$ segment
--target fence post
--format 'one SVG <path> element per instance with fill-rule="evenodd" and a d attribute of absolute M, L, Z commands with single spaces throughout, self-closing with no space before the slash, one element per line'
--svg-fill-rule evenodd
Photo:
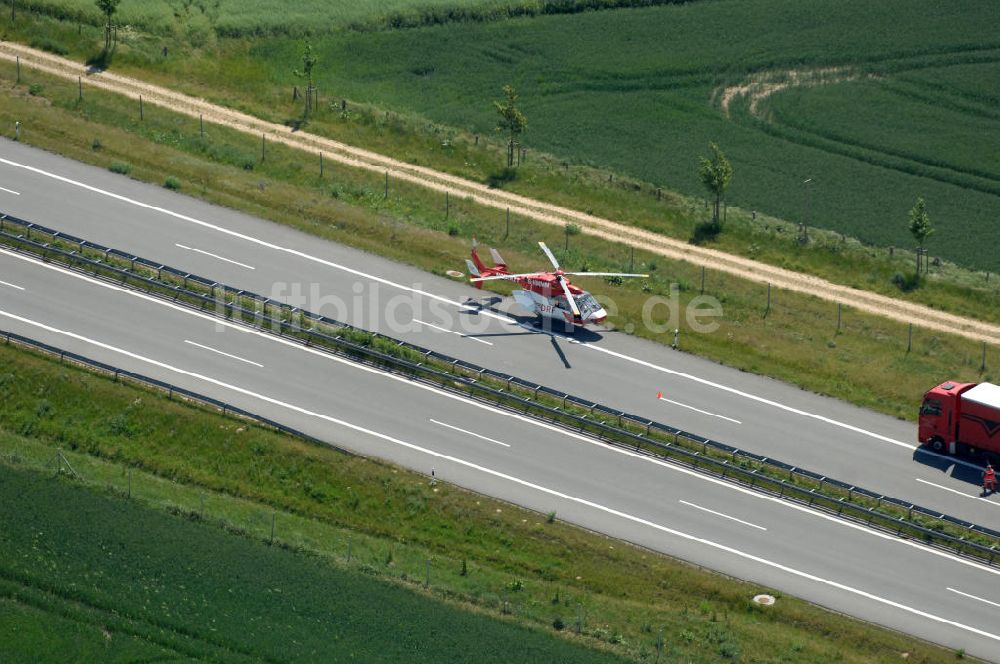
<path fill-rule="evenodd" d="M 430 582 L 429 584 L 430 572 L 430 560 L 425 558 L 425 588 L 429 588 Z"/>
<path fill-rule="evenodd" d="M 203 114 L 199 114 L 200 134 L 201 139 L 204 140 L 204 127 Z"/>
<path fill-rule="evenodd" d="M 139 101 L 140 121 L 144 120 L 143 99 L 141 93 L 139 96 Z"/>
<path fill-rule="evenodd" d="M 841 328 L 842 316 L 842 304 L 838 302 L 837 317 L 837 327 L 835 331 L 840 332 Z"/>
<path fill-rule="evenodd" d="M 320 164 L 320 178 L 323 178 L 324 172 L 324 159 L 323 154 L 321 151 L 319 156 Z"/>
<path fill-rule="evenodd" d="M 272 515 L 271 529 L 270 538 L 270 543 L 273 544 L 275 532 L 276 512 L 273 512 Z"/>
<path fill-rule="evenodd" d="M 987 343 L 985 340 L 982 345 L 982 359 L 980 372 L 983 373 L 986 371 L 986 361 L 987 347 Z"/>
<path fill-rule="evenodd" d="M 450 207 L 450 198 L 449 193 L 450 192 L 446 191 L 446 202 L 445 217 L 446 221 L 449 217 Z"/>
<path fill-rule="evenodd" d="M 132 485 L 132 470 L 133 469 L 129 468 L 128 473 L 128 483 L 127 496 L 130 500 L 131 497 Z"/>
<path fill-rule="evenodd" d="M 266 138 L 264 133 L 262 131 L 261 152 L 261 163 L 265 160 L 266 153 L 265 149 L 266 145 Z"/>
<path fill-rule="evenodd" d="M 510 226 L 510 209 L 508 206 L 506 209 L 506 224 L 505 239 L 509 238 Z"/>
<path fill-rule="evenodd" d="M 16 56 L 16 83 L 20 83 L 21 81 L 20 70 L 20 63 L 19 56 Z"/>
<path fill-rule="evenodd" d="M 388 198 L 389 178 L 389 173 L 387 170 L 385 173 L 384 194 L 384 198 L 386 199 Z"/>
<path fill-rule="evenodd" d="M 908 334 L 907 353 L 910 353 L 912 348 L 912 339 L 913 325 L 911 322 L 908 327 Z"/>
<path fill-rule="evenodd" d="M 83 97 L 82 96 L 82 77 L 78 76 L 78 101 L 82 101 Z"/>

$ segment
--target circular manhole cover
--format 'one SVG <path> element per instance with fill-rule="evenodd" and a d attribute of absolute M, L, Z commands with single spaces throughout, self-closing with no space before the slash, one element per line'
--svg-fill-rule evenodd
<path fill-rule="evenodd" d="M 756 603 L 765 606 L 770 606 L 774 604 L 776 600 L 773 596 L 766 594 L 759 594 L 754 597 L 753 600 Z"/>
<path fill-rule="evenodd" d="M 456 279 L 460 279 L 464 277 L 464 274 L 458 271 L 454 270 L 448 270 L 446 273 L 448 276 Z"/>

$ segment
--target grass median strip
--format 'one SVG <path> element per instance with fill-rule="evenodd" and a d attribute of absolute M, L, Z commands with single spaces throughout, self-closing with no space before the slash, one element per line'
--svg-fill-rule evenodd
<path fill-rule="evenodd" d="M 30 352 L 0 346 L 0 460 L 15 468 L 61 467 L 81 484 L 229 531 L 255 541 L 273 541 L 285 549 L 316 556 L 320 564 L 374 576 L 480 614 L 491 615 L 646 662 L 653 658 L 661 633 L 666 658 L 708 663 L 723 658 L 817 662 L 897 661 L 904 652 L 913 662 L 949 661 L 954 654 L 780 595 L 777 605 L 764 609 L 750 601 L 762 588 L 701 571 L 666 557 L 563 524 L 556 515 L 545 516 L 483 497 L 380 462 L 344 456 L 199 407 L 169 400 L 162 394 L 117 383 Z M 63 583 L 69 571 L 66 567 L 43 580 L 51 586 Z M 4 510 L 8 518 L 17 518 L 18 510 Z M 174 621 L 173 604 L 163 600 Z"/>

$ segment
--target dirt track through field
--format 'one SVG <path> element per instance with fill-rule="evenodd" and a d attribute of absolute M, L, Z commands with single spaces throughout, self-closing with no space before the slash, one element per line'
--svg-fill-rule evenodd
<path fill-rule="evenodd" d="M 87 85 L 137 99 L 141 94 L 144 104 L 153 104 L 215 124 L 284 144 L 350 166 L 380 173 L 388 173 L 389 177 L 471 200 L 478 204 L 503 210 L 544 223 L 561 226 L 571 222 L 593 236 L 653 252 L 669 259 L 685 261 L 776 288 L 807 294 L 873 314 L 932 330 L 954 334 L 996 345 L 1000 344 L 1000 326 L 935 310 L 928 307 L 837 284 L 821 279 L 708 248 L 696 246 L 624 224 L 489 187 L 466 179 L 407 163 L 330 139 L 299 131 L 132 78 L 108 72 L 96 72 L 79 63 L 18 44 L 1 42 L 0 57 L 11 62 L 20 57 L 21 66 L 71 80 L 80 76 Z"/>

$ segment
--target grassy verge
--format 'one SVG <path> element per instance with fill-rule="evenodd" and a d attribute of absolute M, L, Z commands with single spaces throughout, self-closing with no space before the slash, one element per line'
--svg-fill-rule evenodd
<path fill-rule="evenodd" d="M 533 152 L 512 181 L 501 169 L 503 147 L 494 139 L 352 101 L 341 111 L 340 97 L 353 87 L 349 75 L 331 74 L 333 80 L 320 82 L 324 102 L 308 123 L 310 131 L 373 149 L 410 162 L 426 165 L 556 203 L 630 223 L 681 239 L 691 239 L 708 214 L 702 200 L 664 192 L 652 183 Z M 886 294 L 981 319 L 1000 321 L 1000 279 L 945 263 L 933 268 L 923 288 L 903 290 L 898 286 L 914 266 L 913 252 L 868 246 L 832 232 L 811 231 L 809 244 L 800 244 L 796 224 L 731 207 L 725 231 L 709 241 L 722 250 L 827 278 L 834 282 Z M 286 74 L 297 65 L 299 43 L 286 40 L 222 40 L 216 45 L 194 48 L 184 42 L 153 35 L 128 33 L 115 56 L 114 70 L 129 73 L 275 121 L 292 123 L 301 120 L 301 103 L 291 100 L 290 87 L 297 81 Z M 79 60 L 93 56 L 100 37 L 96 29 L 29 15 L 6 27 L 8 36 L 29 44 L 43 36 Z M 832 197 L 839 201 L 864 199 L 855 188 L 851 196 L 836 195 L 825 189 L 815 192 L 815 214 L 819 214 L 820 196 Z M 792 198 L 797 216 L 801 193 L 790 194 L 773 183 L 785 208 Z M 905 233 L 905 212 L 913 200 L 906 198 L 899 211 L 898 232 Z M 324 51 L 326 62 L 339 62 L 351 55 Z M 879 229 L 889 226 L 880 207 L 879 218 L 867 225 Z M 405 37 L 387 45 L 407 52 Z M 159 53 L 167 45 L 176 55 L 164 59 Z M 824 164 L 809 164 L 809 169 L 824 171 Z M 377 75 L 362 68 L 357 77 Z M 334 43 L 363 38 L 351 35 Z M 618 19 L 636 12 L 616 12 Z M 852 220 L 864 215 L 851 211 Z M 693 179 L 694 157 L 688 179 Z M 955 231 L 950 237 L 967 236 Z"/>
<path fill-rule="evenodd" d="M 10 127 L 17 118 L 33 118 L 23 127 L 21 140 L 158 184 L 172 177 L 181 191 L 441 274 L 463 263 L 471 234 L 502 249 L 514 269 L 538 265 L 536 241 L 544 240 L 554 247 L 565 247 L 566 237 L 557 229 L 515 218 L 507 235 L 502 215 L 464 201 L 452 201 L 447 219 L 441 198 L 421 188 L 392 181 L 387 199 L 381 177 L 327 165 L 322 179 L 317 164 L 305 163 L 301 154 L 274 144 L 263 163 L 257 159 L 259 146 L 252 138 L 211 126 L 202 140 L 193 120 L 148 106 L 141 122 L 134 102 L 88 89 L 82 103 L 75 84 L 33 74 L 16 86 L 11 64 L 0 67 L 0 83 L 8 92 L 0 113 L 0 123 Z M 601 270 L 635 269 L 651 272 L 651 279 L 617 285 L 596 281 L 585 286 L 614 300 L 611 321 L 624 330 L 661 342 L 670 342 L 674 326 L 681 328 L 681 348 L 747 371 L 766 374 L 899 417 L 915 418 L 915 406 L 926 387 L 946 379 L 989 380 L 997 358 L 989 353 L 985 372 L 981 372 L 982 348 L 971 341 L 916 330 L 910 345 L 906 326 L 845 309 L 839 330 L 837 307 L 812 297 L 776 291 L 767 310 L 767 288 L 726 275 L 707 271 L 705 293 L 719 298 L 725 312 L 713 334 L 694 334 L 684 319 L 670 320 L 664 306 L 652 312 L 657 329 L 642 324 L 642 309 L 650 295 L 670 296 L 675 283 L 681 308 L 701 292 L 701 271 L 685 263 L 668 261 L 581 235 L 570 238 L 569 247 L 558 252 L 567 268 Z"/>
<path fill-rule="evenodd" d="M 0 346 L 0 459 L 16 466 L 37 467 L 52 463 L 57 446 L 82 482 L 259 540 L 272 538 L 286 548 L 317 553 L 323 564 L 366 573 L 459 605 L 642 660 L 655 658 L 655 643 L 662 628 L 666 659 L 705 663 L 735 656 L 749 661 L 838 662 L 897 661 L 903 652 L 915 662 L 951 660 L 950 653 L 780 595 L 778 604 L 765 610 L 749 601 L 761 588 L 700 571 L 662 556 L 571 527 L 557 520 L 495 501 L 378 462 L 342 456 L 215 413 L 109 380 L 31 353 Z M 75 578 L 77 594 L 91 593 L 89 577 L 68 575 L 70 562 L 62 558 L 47 583 Z M 183 556 L 187 571 L 208 565 L 203 551 L 195 562 Z M 18 518 L 19 510 L 4 509 L 5 518 Z M 577 615 L 583 618 L 579 636 L 575 633 Z M 176 606 L 166 601 L 173 622 Z M 159 582 L 152 591 L 167 592 Z"/>

